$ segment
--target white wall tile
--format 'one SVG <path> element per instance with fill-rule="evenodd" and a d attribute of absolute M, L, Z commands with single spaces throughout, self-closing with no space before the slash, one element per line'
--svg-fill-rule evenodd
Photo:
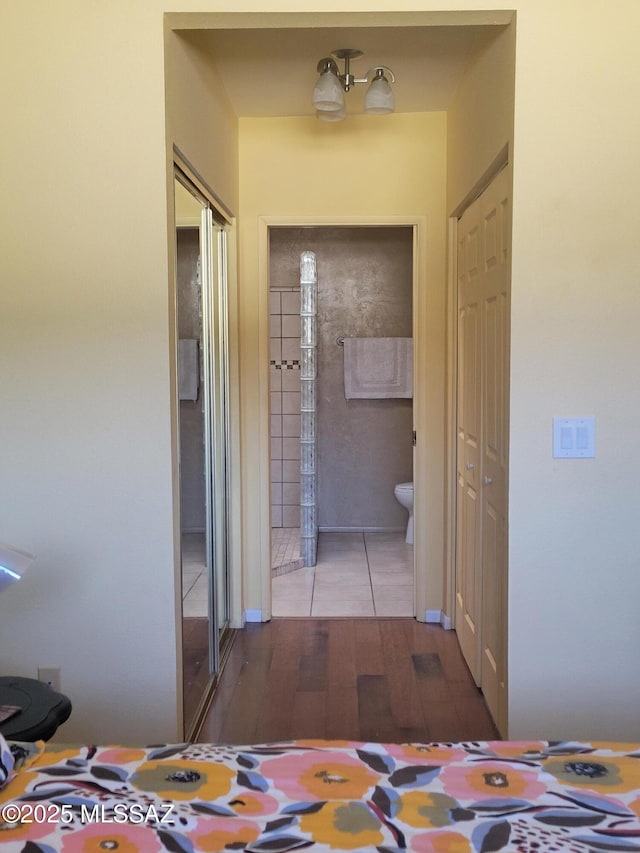
<path fill-rule="evenodd" d="M 287 527 L 298 527 L 300 523 L 300 510 L 299 506 L 282 506 L 282 526 Z"/>
<path fill-rule="evenodd" d="M 289 370 L 284 370 L 278 371 L 281 375 L 281 385 L 282 391 L 293 392 L 300 392 L 300 371 L 295 369 Z"/>
<path fill-rule="evenodd" d="M 275 292 L 271 291 L 269 294 L 269 313 L 279 315 L 281 312 L 281 295 L 279 292 Z"/>
<path fill-rule="evenodd" d="M 300 421 L 301 419 L 299 414 L 288 414 L 281 416 L 282 420 L 281 427 L 283 437 L 295 437 L 300 438 Z"/>
<path fill-rule="evenodd" d="M 281 392 L 274 392 L 272 391 L 270 396 L 271 398 L 271 415 L 282 414 L 283 404 L 283 396 Z"/>
<path fill-rule="evenodd" d="M 270 331 L 269 333 L 271 338 L 277 338 L 281 337 L 282 333 L 282 319 L 280 315 L 270 315 L 269 320 L 269 327 Z"/>
<path fill-rule="evenodd" d="M 283 460 L 281 464 L 282 465 L 281 472 L 282 483 L 299 483 L 300 479 L 300 463 L 296 460 Z"/>
<path fill-rule="evenodd" d="M 271 415 L 271 436 L 275 438 L 282 436 L 283 432 L 283 420 L 281 415 Z M 286 417 L 292 417 L 291 415 Z"/>
<path fill-rule="evenodd" d="M 300 442 L 299 438 L 287 437 L 282 439 L 282 456 L 279 458 L 290 460 L 300 460 Z"/>
<path fill-rule="evenodd" d="M 300 311 L 300 291 L 295 291 L 293 292 L 282 292 L 281 296 L 282 314 L 295 315 L 299 315 Z"/>
<path fill-rule="evenodd" d="M 282 358 L 282 342 L 280 338 L 270 338 L 270 360 L 280 361 Z"/>
<path fill-rule="evenodd" d="M 283 392 L 281 398 L 281 412 L 284 414 L 300 414 L 300 392 Z"/>
<path fill-rule="evenodd" d="M 299 338 L 282 338 L 281 355 L 282 360 L 300 360 L 300 342 Z"/>
<path fill-rule="evenodd" d="M 271 391 L 278 392 L 282 390 L 282 372 L 280 369 L 276 369 L 274 365 L 270 365 L 270 387 Z M 294 389 L 286 389 L 289 390 L 296 390 Z"/>
<path fill-rule="evenodd" d="M 300 487 L 299 483 L 283 483 L 281 486 L 282 505 L 288 505 L 299 506 L 300 498 Z"/>
<path fill-rule="evenodd" d="M 300 319 L 299 315 L 282 315 L 281 330 L 282 337 L 293 337 L 300 338 Z"/>
<path fill-rule="evenodd" d="M 282 504 L 282 483 L 271 483 L 271 499 L 272 505 Z"/>

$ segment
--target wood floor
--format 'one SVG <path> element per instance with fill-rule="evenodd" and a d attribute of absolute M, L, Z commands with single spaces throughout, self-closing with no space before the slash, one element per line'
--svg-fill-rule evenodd
<path fill-rule="evenodd" d="M 209 647 L 208 642 L 209 620 L 205 617 L 186 617 L 182 619 L 183 633 L 183 695 L 185 724 L 188 730 L 194 719 L 199 703 L 207 685 L 209 674 Z"/>
<path fill-rule="evenodd" d="M 461 654 L 454 632 L 406 618 L 281 619 L 259 624 L 250 624 L 238 632 L 199 736 L 200 742 L 245 744 L 305 738 L 343 739 L 379 742 L 438 742 L 499 739 L 480 691 L 475 686 Z"/>

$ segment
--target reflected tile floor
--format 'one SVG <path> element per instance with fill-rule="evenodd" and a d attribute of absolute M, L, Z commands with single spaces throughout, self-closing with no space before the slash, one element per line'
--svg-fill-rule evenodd
<path fill-rule="evenodd" d="M 413 547 L 404 542 L 404 532 L 385 533 L 357 532 L 342 533 L 320 532 L 318 542 L 318 559 L 315 568 L 303 568 L 285 575 L 272 578 L 272 614 L 277 617 L 309 616 L 318 617 L 345 616 L 413 616 Z"/>
<path fill-rule="evenodd" d="M 300 555 L 300 527 L 292 528 L 271 528 L 271 558 L 272 576 L 278 576 L 302 568 L 304 562 Z"/>
<path fill-rule="evenodd" d="M 206 617 L 208 613 L 208 584 L 205 569 L 205 535 L 201 533 L 182 534 L 182 579 L 183 617 Z"/>

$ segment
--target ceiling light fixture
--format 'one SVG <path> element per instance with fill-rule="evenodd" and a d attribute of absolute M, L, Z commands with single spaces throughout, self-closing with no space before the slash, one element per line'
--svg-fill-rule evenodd
<path fill-rule="evenodd" d="M 364 99 L 364 109 L 366 113 L 382 115 L 394 112 L 394 95 L 389 81 L 395 83 L 395 77 L 390 68 L 381 65 L 372 67 L 363 78 L 356 78 L 351 72 L 350 65 L 351 61 L 363 55 L 359 49 L 344 48 L 333 51 L 331 55 L 320 60 L 317 65 L 317 70 L 320 75 L 313 92 L 312 102 L 318 118 L 327 121 L 340 121 L 346 117 L 346 110 L 343 92 L 349 91 L 355 84 L 371 82 Z M 345 71 L 341 74 L 336 60 L 343 60 Z"/>

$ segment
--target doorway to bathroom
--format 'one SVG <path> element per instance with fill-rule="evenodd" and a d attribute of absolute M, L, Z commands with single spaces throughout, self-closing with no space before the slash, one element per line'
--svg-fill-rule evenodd
<path fill-rule="evenodd" d="M 273 616 L 415 616 L 413 543 L 406 540 L 409 511 L 398 501 L 396 486 L 414 482 L 414 410 L 412 397 L 345 398 L 344 338 L 413 339 L 414 267 L 415 237 L 413 225 L 406 223 L 395 225 L 271 225 L 268 229 L 270 370 L 271 572 L 272 610 Z M 317 268 L 316 366 L 317 501 L 318 546 L 316 566 L 304 566 L 300 551 L 300 256 L 305 251 L 314 252 Z"/>

